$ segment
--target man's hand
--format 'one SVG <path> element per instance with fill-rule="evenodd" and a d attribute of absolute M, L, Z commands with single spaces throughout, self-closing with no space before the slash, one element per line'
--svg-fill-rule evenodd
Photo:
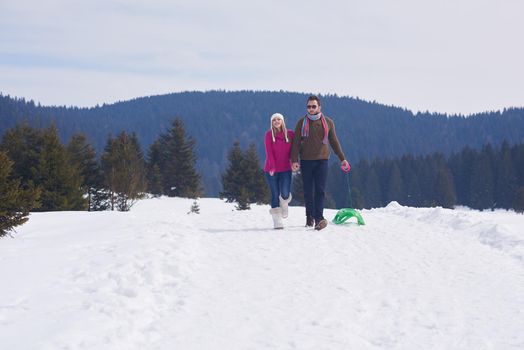
<path fill-rule="evenodd" d="M 298 162 L 293 162 L 292 165 L 292 170 L 293 172 L 297 172 L 300 168 L 300 166 Z"/>
<path fill-rule="evenodd" d="M 343 160 L 342 162 L 341 160 L 341 169 L 346 172 L 349 172 L 351 168 L 349 162 L 347 160 Z"/>

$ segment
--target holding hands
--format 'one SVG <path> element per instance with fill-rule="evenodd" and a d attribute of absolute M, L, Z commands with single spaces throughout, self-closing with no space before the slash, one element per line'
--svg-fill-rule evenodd
<path fill-rule="evenodd" d="M 344 160 L 340 162 L 341 168 L 344 172 L 349 172 L 351 168 L 350 164 L 349 163 L 347 160 Z M 293 162 L 292 165 L 292 170 L 293 172 L 297 172 L 300 168 L 300 166 L 298 162 Z"/>

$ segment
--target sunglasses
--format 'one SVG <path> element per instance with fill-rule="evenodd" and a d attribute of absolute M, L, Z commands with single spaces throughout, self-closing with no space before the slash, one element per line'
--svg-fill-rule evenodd
<path fill-rule="evenodd" d="M 307 105 L 307 109 L 315 109 L 319 106 L 316 105 Z"/>

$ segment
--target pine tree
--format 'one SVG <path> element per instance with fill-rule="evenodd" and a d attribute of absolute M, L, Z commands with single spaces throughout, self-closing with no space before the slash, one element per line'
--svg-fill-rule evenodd
<path fill-rule="evenodd" d="M 164 194 L 164 189 L 162 173 L 161 166 L 165 165 L 164 164 L 162 154 L 162 147 L 160 143 L 160 139 L 158 139 L 150 145 L 148 152 L 146 164 L 147 184 L 147 189 L 148 193 L 151 193 L 154 197 L 158 197 Z"/>
<path fill-rule="evenodd" d="M 249 209 L 249 203 L 268 203 L 268 190 L 264 178 L 263 172 L 260 165 L 254 144 L 250 145 L 247 151 L 243 152 L 238 141 L 236 141 L 233 146 L 228 155 L 229 164 L 225 172 L 222 176 L 223 191 L 219 194 L 221 198 L 225 198 L 229 202 L 239 202 L 237 209 L 242 210 Z"/>
<path fill-rule="evenodd" d="M 349 207 L 355 208 L 356 209 L 360 209 L 364 208 L 364 198 L 359 188 L 352 188 L 351 191 L 351 201 L 349 205 Z"/>
<path fill-rule="evenodd" d="M 515 173 L 517 179 L 517 183 L 520 185 L 524 185 L 524 143 L 512 147 L 511 154 L 512 162 Z"/>
<path fill-rule="evenodd" d="M 250 202 L 248 190 L 244 187 L 241 187 L 243 188 L 240 188 L 240 192 L 237 197 L 237 204 L 236 209 L 239 210 L 250 210 Z"/>
<path fill-rule="evenodd" d="M 37 204 L 37 200 L 39 196 L 39 191 L 33 188 L 24 189 L 21 187 L 19 179 L 14 180 L 10 178 L 10 175 L 13 163 L 4 152 L 0 151 L 0 237 L 5 236 L 17 226 L 21 225 L 27 221 L 29 213 Z"/>
<path fill-rule="evenodd" d="M 250 144 L 248 148 L 244 153 L 243 158 L 244 165 L 243 165 L 247 186 L 247 190 L 249 194 L 249 199 L 250 203 L 265 204 L 269 203 L 269 193 L 268 186 L 265 179 L 263 170 L 260 165 L 259 157 L 254 144 Z"/>
<path fill-rule="evenodd" d="M 427 156 L 423 157 L 420 157 L 416 165 L 415 170 L 416 174 L 418 175 L 420 187 L 420 203 L 416 206 L 429 207 L 433 207 L 437 206 L 437 202 L 435 192 L 435 175 L 436 169 L 432 163 L 431 156 Z"/>
<path fill-rule="evenodd" d="M 163 191 L 162 186 L 162 176 L 158 164 L 154 164 L 153 166 L 148 169 L 148 192 L 152 194 L 154 197 L 158 197 L 162 195 Z"/>
<path fill-rule="evenodd" d="M 524 187 L 520 187 L 516 192 L 514 199 L 513 206 L 514 210 L 518 213 L 524 213 Z"/>
<path fill-rule="evenodd" d="M 106 147 L 102 156 L 102 167 L 104 175 L 105 183 L 111 195 L 111 211 L 116 208 L 120 211 L 128 211 L 137 200 L 143 197 L 146 188 L 145 173 L 145 165 L 142 153 L 137 138 L 135 134 L 128 135 L 125 131 L 122 131 L 117 138 L 109 137 Z"/>
<path fill-rule="evenodd" d="M 396 201 L 400 203 L 405 203 L 404 199 L 405 195 L 403 179 L 402 180 L 401 172 L 398 165 L 396 161 L 393 161 L 391 164 L 389 174 L 388 184 L 386 192 L 386 204 L 392 201 Z"/>
<path fill-rule="evenodd" d="M 365 192 L 364 199 L 365 197 L 365 208 L 381 207 L 383 205 L 380 184 L 379 179 L 375 170 L 373 166 L 371 166 L 366 177 L 365 186 L 364 188 Z M 375 161 L 374 164 L 378 164 Z"/>
<path fill-rule="evenodd" d="M 196 198 L 202 195 L 201 178 L 195 169 L 196 159 L 194 150 L 196 143 L 191 137 L 186 136 L 184 126 L 181 120 L 177 118 L 172 123 L 171 127 L 167 133 L 161 135 L 152 145 L 149 151 L 148 158 L 149 178 L 150 186 L 157 186 L 161 181 L 163 194 L 171 196 L 177 196 L 189 198 Z M 157 193 L 158 189 L 149 187 Z"/>
<path fill-rule="evenodd" d="M 348 198 L 348 191 L 345 177 L 346 175 L 342 170 L 341 172 L 340 165 L 336 162 L 332 162 L 329 167 L 327 183 L 326 190 L 326 201 L 325 208 L 337 208 L 347 207 L 349 199 Z"/>
<path fill-rule="evenodd" d="M 360 209 L 364 208 L 365 202 L 364 190 L 365 186 L 365 175 L 369 169 L 369 163 L 365 160 L 361 160 L 356 166 L 352 166 L 350 173 L 351 201 L 342 204 L 343 207 L 352 206 L 353 208 Z"/>
<path fill-rule="evenodd" d="M 72 164 L 66 151 L 59 139 L 57 129 L 53 126 L 49 128 L 40 130 L 30 128 L 26 125 L 20 125 L 6 132 L 2 142 L 2 148 L 14 162 L 13 173 L 13 178 L 20 178 L 22 185 L 30 187 L 35 186 L 41 191 L 39 211 L 72 210 L 85 210 L 87 203 L 83 196 L 81 188 L 82 179 L 78 168 Z"/>
<path fill-rule="evenodd" d="M 103 180 L 101 170 L 96 157 L 96 153 L 93 147 L 88 143 L 85 135 L 81 134 L 74 134 L 66 147 L 70 160 L 74 166 L 78 168 L 82 177 L 82 183 L 81 187 L 84 195 L 87 195 L 89 211 L 99 209 L 95 204 L 97 201 L 93 202 L 93 196 L 97 196 L 103 187 Z"/>
<path fill-rule="evenodd" d="M 444 208 L 454 208 L 456 200 L 452 176 L 450 172 L 447 168 L 441 168 L 437 170 L 436 181 L 436 199 L 437 205 L 441 206 Z"/>
<path fill-rule="evenodd" d="M 456 201 L 456 197 L 452 173 L 449 169 L 447 162 L 442 154 L 437 153 L 428 158 L 431 173 L 432 191 L 432 202 L 437 206 L 441 206 L 445 208 L 453 208 Z"/>
<path fill-rule="evenodd" d="M 473 168 L 473 166 L 478 156 L 478 152 L 468 147 L 465 147 L 461 152 L 451 156 L 449 162 L 450 168 L 454 181 L 457 199 L 457 203 L 462 205 L 471 206 L 471 183 Z"/>
<path fill-rule="evenodd" d="M 12 178 L 19 178 L 22 184 L 36 183 L 39 177 L 35 166 L 39 160 L 39 154 L 42 147 L 41 144 L 41 131 L 30 127 L 26 124 L 20 124 L 13 128 L 6 131 L 2 140 L 1 149 L 7 153 L 10 159 L 14 161 L 12 168 Z"/>
<path fill-rule="evenodd" d="M 243 173 L 244 169 L 243 168 L 243 153 L 240 147 L 240 144 L 237 140 L 233 145 L 232 149 L 229 151 L 228 158 L 229 163 L 222 177 L 222 184 L 223 190 L 220 194 L 220 198 L 225 198 L 227 202 L 235 202 L 240 194 L 242 189 L 245 185 L 243 182 L 244 178 Z"/>
<path fill-rule="evenodd" d="M 116 187 L 118 180 L 118 167 L 117 140 L 111 136 L 109 136 L 101 158 L 101 165 L 103 173 L 105 187 L 108 189 L 109 193 L 110 206 L 110 210 L 115 210 Z"/>
<path fill-rule="evenodd" d="M 76 166 L 72 164 L 65 148 L 61 143 L 58 136 L 58 132 L 55 127 L 51 127 L 42 131 L 42 139 L 41 150 L 37 167 L 37 172 L 41 179 L 36 183 L 42 186 L 41 206 L 40 210 L 46 211 L 53 210 L 85 210 L 87 207 L 87 202 L 83 195 L 81 187 L 82 181 L 80 171 Z"/>
<path fill-rule="evenodd" d="M 472 208 L 481 210 L 491 208 L 494 206 L 494 177 L 492 167 L 493 151 L 491 145 L 488 145 L 483 147 L 482 151 L 476 159 L 473 165 L 470 182 L 471 204 Z"/>
<path fill-rule="evenodd" d="M 96 188 L 92 191 L 91 202 L 89 210 L 92 211 L 104 211 L 110 209 L 111 205 L 111 194 L 109 190 L 104 187 L 99 187 L 101 188 Z M 103 175 L 102 177 L 102 183 L 103 181 Z"/>
<path fill-rule="evenodd" d="M 197 200 L 194 200 L 190 208 L 190 211 L 187 213 L 189 214 L 193 213 L 198 214 L 200 213 L 200 208 L 198 204 Z"/>
<path fill-rule="evenodd" d="M 404 195 L 405 201 L 403 204 L 416 207 L 421 205 L 421 191 L 418 176 L 415 165 L 417 161 L 412 155 L 407 155 L 403 157 L 402 156 L 401 161 L 402 166 L 401 168 L 402 178 L 404 179 L 405 197 Z"/>
<path fill-rule="evenodd" d="M 515 173 L 511 155 L 511 149 L 506 141 L 502 145 L 496 161 L 495 176 L 495 185 L 494 194 L 496 206 L 500 208 L 509 209 L 513 207 L 513 198 L 518 187 L 517 184 L 517 177 Z"/>

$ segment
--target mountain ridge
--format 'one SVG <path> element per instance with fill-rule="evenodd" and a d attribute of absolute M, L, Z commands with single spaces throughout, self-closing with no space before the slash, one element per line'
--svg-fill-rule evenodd
<path fill-rule="evenodd" d="M 263 134 L 269 127 L 269 116 L 278 111 L 285 116 L 287 127 L 293 129 L 297 120 L 304 116 L 307 93 L 277 91 L 253 91 L 249 90 L 232 92 L 217 90 L 204 92 L 193 91 L 141 97 L 130 100 L 88 108 L 42 106 L 32 101 L 0 95 L 0 136 L 8 129 L 23 121 L 34 127 L 45 127 L 54 123 L 64 143 L 75 133 L 84 132 L 99 154 L 103 149 L 108 136 L 117 134 L 122 130 L 137 133 L 144 153 L 159 134 L 166 131 L 174 118 L 179 118 L 184 122 L 187 134 L 196 140 L 197 165 L 203 177 L 206 194 L 217 194 L 220 188 L 219 178 L 227 162 L 227 153 L 235 140 L 239 141 L 242 147 L 255 143 L 262 162 L 265 156 L 263 144 Z M 332 95 L 321 95 L 323 111 L 335 121 L 337 134 L 349 162 L 355 163 L 361 159 L 385 158 L 407 154 L 422 155 L 438 152 L 448 155 L 465 147 L 479 148 L 488 142 L 496 146 L 506 140 L 509 144 L 524 143 L 524 108 L 511 108 L 493 112 L 484 112 L 468 116 L 413 112 L 401 107 L 389 106 L 352 97 Z"/>

